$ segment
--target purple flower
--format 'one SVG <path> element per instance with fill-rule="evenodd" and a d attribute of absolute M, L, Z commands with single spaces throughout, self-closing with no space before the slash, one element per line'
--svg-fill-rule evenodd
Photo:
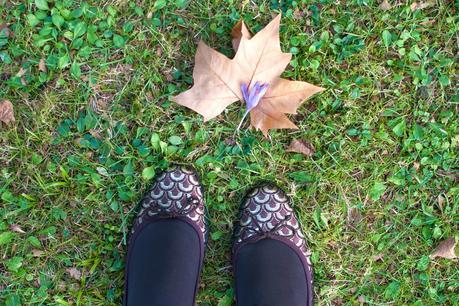
<path fill-rule="evenodd" d="M 257 106 L 261 99 L 267 91 L 269 86 L 269 84 L 267 83 L 261 84 L 257 81 L 254 85 L 249 91 L 249 86 L 245 83 L 241 84 L 241 89 L 244 101 L 246 102 L 247 108 L 241 121 L 237 128 L 237 130 L 239 130 L 245 118 L 251 110 Z"/>
<path fill-rule="evenodd" d="M 247 85 L 248 84 L 243 83 L 241 86 L 242 94 L 247 106 L 247 108 L 246 112 L 248 112 L 258 105 L 261 99 L 267 91 L 269 86 L 269 84 L 267 83 L 261 84 L 257 81 L 251 89 L 250 92 Z"/>

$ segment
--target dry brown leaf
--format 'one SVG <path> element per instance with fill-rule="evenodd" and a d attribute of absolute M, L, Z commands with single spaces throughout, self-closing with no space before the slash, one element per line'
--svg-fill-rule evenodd
<path fill-rule="evenodd" d="M 380 9 L 384 11 L 390 10 L 392 7 L 390 3 L 386 0 L 384 0 L 379 6 Z"/>
<path fill-rule="evenodd" d="M 443 211 L 443 206 L 445 199 L 442 195 L 438 195 L 437 198 L 438 205 L 441 211 Z"/>
<path fill-rule="evenodd" d="M 348 214 L 347 218 L 349 226 L 350 225 L 356 225 L 362 221 L 363 219 L 363 217 L 359 209 L 355 207 L 352 207 L 348 208 Z"/>
<path fill-rule="evenodd" d="M 71 277 L 77 280 L 80 280 L 82 275 L 81 271 L 74 267 L 70 268 L 68 268 L 65 270 L 69 273 L 70 277 Z"/>
<path fill-rule="evenodd" d="M 410 6 L 411 11 L 416 11 L 414 10 L 418 9 L 419 3 L 417 2 L 413 2 Z"/>
<path fill-rule="evenodd" d="M 161 57 L 163 53 L 162 48 L 158 46 L 156 50 L 156 55 L 157 57 Z"/>
<path fill-rule="evenodd" d="M 241 83 L 233 76 L 242 75 L 240 67 L 232 60 L 212 49 L 201 41 L 199 43 L 195 58 L 195 65 L 193 73 L 194 85 L 190 90 L 184 92 L 173 98 L 174 101 L 191 109 L 203 115 L 204 122 L 220 114 L 226 107 L 232 103 L 242 99 L 242 94 L 239 88 Z M 242 38 L 241 36 L 238 41 Z"/>
<path fill-rule="evenodd" d="M 436 20 L 434 19 L 430 20 L 427 20 L 420 23 L 420 25 L 424 25 L 423 26 L 435 24 Z"/>
<path fill-rule="evenodd" d="M 131 64 L 119 64 L 115 66 L 110 68 L 108 71 L 108 76 L 116 77 L 121 75 L 122 76 L 124 77 L 133 71 L 134 71 L 133 65 Z"/>
<path fill-rule="evenodd" d="M 304 82 L 284 80 L 279 77 L 291 60 L 291 54 L 282 52 L 280 47 L 279 30 L 281 15 L 278 15 L 263 29 L 251 38 L 248 30 L 243 22 L 237 23 L 232 32 L 233 46 L 237 51 L 235 57 L 230 59 L 200 41 L 195 57 L 195 65 L 193 73 L 194 84 L 192 88 L 176 96 L 172 100 L 203 115 L 205 121 L 213 118 L 220 114 L 227 106 L 237 101 L 243 101 L 242 85 L 246 84 L 250 91 L 258 83 L 269 84 L 269 88 L 256 106 L 250 110 L 251 126 L 262 131 L 266 137 L 269 130 L 276 128 L 297 128 L 295 124 L 289 120 L 286 114 L 295 114 L 300 104 L 314 94 L 324 89 Z"/>
<path fill-rule="evenodd" d="M 27 70 L 22 67 L 21 67 L 17 73 L 16 72 L 16 77 L 20 77 L 19 78 L 23 76 L 24 76 L 27 71 Z"/>
<path fill-rule="evenodd" d="M 48 71 L 47 67 L 45 63 L 45 61 L 42 57 L 42 59 L 40 59 L 38 66 L 40 71 L 46 73 Z"/>
<path fill-rule="evenodd" d="M 420 10 L 427 8 L 431 6 L 435 5 L 435 2 L 431 1 L 428 1 L 424 2 L 413 2 L 410 6 L 411 11 Z"/>
<path fill-rule="evenodd" d="M 303 9 L 296 9 L 293 14 L 293 18 L 296 20 L 300 20 L 304 18 L 307 14 L 307 12 Z M 308 22 L 309 22 L 309 20 L 305 21 Z"/>
<path fill-rule="evenodd" d="M 299 140 L 293 139 L 286 151 L 291 152 L 300 153 L 306 156 L 311 156 L 315 153 L 315 149 L 313 145 L 310 143 L 303 140 Z"/>
<path fill-rule="evenodd" d="M 193 73 L 194 84 L 192 88 L 174 97 L 173 101 L 189 108 L 199 113 L 204 117 L 205 122 L 217 116 L 229 105 L 239 100 L 242 100 L 242 94 L 240 88 L 240 81 L 235 77 L 242 74 L 240 67 L 231 60 L 222 54 L 214 50 L 201 41 L 199 42 L 197 51 L 195 57 L 195 65 Z"/>
<path fill-rule="evenodd" d="M 18 233 L 22 233 L 22 234 L 26 232 L 24 231 L 23 231 L 19 225 L 15 224 L 14 224 L 10 226 L 10 230 Z"/>
<path fill-rule="evenodd" d="M 436 249 L 430 256 L 431 259 L 438 257 L 449 259 L 453 259 L 457 258 L 457 256 L 455 252 L 455 249 L 457 242 L 455 237 L 451 237 L 443 241 L 438 245 Z"/>
<path fill-rule="evenodd" d="M 237 51 L 239 46 L 240 41 L 242 37 L 247 38 L 245 39 L 250 39 L 252 35 L 251 35 L 250 31 L 242 20 L 241 20 L 236 23 L 236 24 L 232 29 L 231 33 L 232 39 L 232 45 L 234 50 Z"/>
<path fill-rule="evenodd" d="M 380 253 L 378 254 L 373 256 L 373 260 L 375 261 L 379 261 L 383 259 L 384 255 L 384 253 Z"/>
<path fill-rule="evenodd" d="M 251 74 L 250 85 L 258 81 L 265 83 L 269 83 L 270 87 L 257 106 L 251 110 L 251 126 L 262 131 L 266 137 L 269 130 L 276 128 L 286 128 L 297 129 L 297 126 L 289 120 L 285 114 L 296 114 L 299 106 L 307 99 L 314 94 L 324 90 L 323 88 L 304 82 L 286 80 L 279 77 L 289 63 L 291 58 L 291 54 L 282 52 L 280 46 L 279 31 L 281 16 L 280 14 L 263 29 L 250 39 L 250 33 L 242 21 L 242 26 L 233 28 L 232 34 L 233 38 L 239 37 L 236 33 L 238 29 L 241 31 L 240 37 L 240 45 L 234 50 L 241 51 L 236 53 L 235 60 L 239 59 L 243 67 L 253 67 L 245 73 Z M 249 62 L 248 58 L 253 58 L 257 60 Z M 264 51 L 259 52 L 260 48 Z"/>
<path fill-rule="evenodd" d="M 298 81 L 294 81 L 278 78 L 257 106 L 251 112 L 251 125 L 257 129 L 261 130 L 266 137 L 269 129 L 278 128 L 276 129 L 284 128 L 297 129 L 297 127 L 293 122 L 292 123 L 284 113 L 291 114 L 297 114 L 297 108 L 307 99 L 316 93 L 324 90 L 323 88 L 304 82 Z"/>
<path fill-rule="evenodd" d="M 0 123 L 2 122 L 8 125 L 15 122 L 13 107 L 12 103 L 8 100 L 3 100 L 0 104 Z"/>
<path fill-rule="evenodd" d="M 32 249 L 32 253 L 34 257 L 39 257 L 44 254 L 44 252 L 40 250 L 36 249 Z"/>
<path fill-rule="evenodd" d="M 91 135 L 92 136 L 95 138 L 100 140 L 103 139 L 103 138 L 100 133 L 100 130 L 91 129 L 90 131 L 89 129 L 89 132 Z"/>

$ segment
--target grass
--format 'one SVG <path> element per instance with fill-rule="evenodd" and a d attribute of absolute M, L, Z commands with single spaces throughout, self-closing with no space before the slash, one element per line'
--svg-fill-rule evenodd
<path fill-rule="evenodd" d="M 0 98 L 12 101 L 17 123 L 0 131 L 0 272 L 0 303 L 8 305 L 104 305 L 120 303 L 123 289 L 123 272 L 126 237 L 136 204 L 155 174 L 172 162 L 193 163 L 201 174 L 211 221 L 211 236 L 198 297 L 198 305 L 231 305 L 233 297 L 230 258 L 230 233 L 239 202 L 246 189 L 259 179 L 272 179 L 290 193 L 313 253 L 316 300 L 318 305 L 349 305 L 362 303 L 376 305 L 458 305 L 459 275 L 457 260 L 432 259 L 428 257 L 441 240 L 458 235 L 459 209 L 458 182 L 457 3 L 440 0 L 413 12 L 409 3 L 393 3 L 389 10 L 380 9 L 378 2 L 361 0 L 344 2 L 274 1 L 142 1 L 142 5 L 122 0 L 77 2 L 68 0 L 0 1 L 0 77 Z M 245 129 L 233 136 L 243 111 L 234 104 L 219 117 L 204 124 L 200 116 L 169 101 L 170 97 L 188 88 L 192 83 L 193 58 L 199 38 L 226 55 L 232 55 L 229 33 L 232 26 L 241 16 L 255 32 L 262 28 L 276 12 L 283 12 L 281 36 L 283 50 L 295 53 L 291 65 L 283 76 L 319 85 L 328 89 L 305 104 L 292 119 L 301 129 L 272 131 L 268 140 L 259 133 Z M 284 152 L 290 141 L 295 138 L 311 142 L 317 151 L 310 157 Z M 40 59 L 47 66 L 39 68 Z"/>

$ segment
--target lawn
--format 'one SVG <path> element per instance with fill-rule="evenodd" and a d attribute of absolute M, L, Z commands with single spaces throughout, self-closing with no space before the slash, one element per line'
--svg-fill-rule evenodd
<path fill-rule="evenodd" d="M 205 187 L 211 232 L 198 298 L 198 305 L 232 305 L 233 297 L 230 253 L 232 224 L 245 189 L 260 180 L 274 180 L 290 194 L 313 254 L 316 301 L 318 305 L 439 305 L 459 304 L 459 267 L 457 259 L 429 258 L 439 242 L 458 235 L 459 216 L 457 55 L 458 51 L 458 4 L 453 1 L 379 3 L 371 0 L 341 1 L 258 1 L 208 0 L 144 1 L 0 0 L 0 101 L 7 99 L 13 104 L 16 122 L 0 129 L 0 305 L 115 305 L 121 302 L 127 233 L 138 202 L 156 174 L 173 162 L 191 163 L 198 169 Z M 239 133 L 234 133 L 244 110 L 237 102 L 216 118 L 204 124 L 201 116 L 169 100 L 192 85 L 193 57 L 200 39 L 224 54 L 232 56 L 230 29 L 242 17 L 254 33 L 262 28 L 279 12 L 283 13 L 280 33 L 282 49 L 295 55 L 282 77 L 309 82 L 327 89 L 306 102 L 292 118 L 299 130 L 272 130 L 268 139 L 259 132 L 248 129 L 247 121 Z M 316 150 L 311 157 L 285 151 L 293 138 L 310 142 Z"/>

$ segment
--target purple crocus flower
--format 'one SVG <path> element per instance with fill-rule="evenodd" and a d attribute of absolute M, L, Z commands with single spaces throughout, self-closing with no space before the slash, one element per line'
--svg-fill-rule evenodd
<path fill-rule="evenodd" d="M 243 97 L 247 105 L 247 112 L 257 106 L 259 102 L 266 92 L 269 86 L 269 83 L 261 84 L 257 81 L 250 91 L 249 90 L 247 84 L 243 83 L 241 86 Z"/>
<path fill-rule="evenodd" d="M 261 99 L 267 91 L 269 86 L 269 84 L 267 83 L 261 84 L 257 81 L 254 85 L 249 91 L 249 86 L 245 83 L 241 84 L 241 88 L 242 94 L 247 106 L 246 111 L 237 129 L 238 131 L 241 126 L 245 118 L 251 110 L 257 106 Z"/>

